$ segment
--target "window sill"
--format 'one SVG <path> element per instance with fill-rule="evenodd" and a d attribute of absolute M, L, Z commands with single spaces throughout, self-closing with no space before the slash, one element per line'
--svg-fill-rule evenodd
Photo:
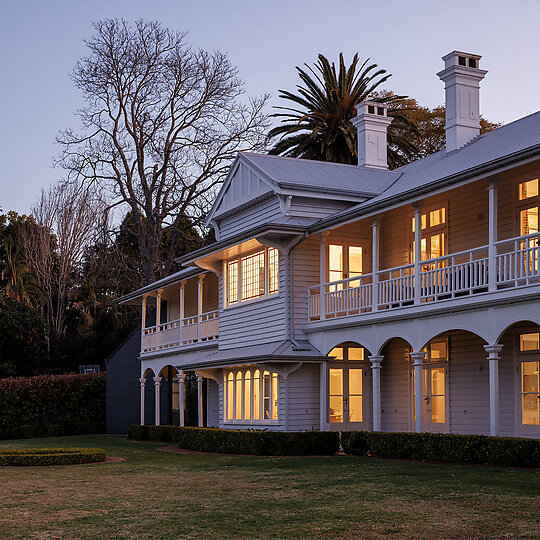
<path fill-rule="evenodd" d="M 242 301 L 236 304 L 228 305 L 223 308 L 224 311 L 236 309 L 245 306 L 272 299 L 281 297 L 279 293 L 274 293 L 276 294 L 271 294 L 260 297 L 255 298 L 248 300 Z"/>

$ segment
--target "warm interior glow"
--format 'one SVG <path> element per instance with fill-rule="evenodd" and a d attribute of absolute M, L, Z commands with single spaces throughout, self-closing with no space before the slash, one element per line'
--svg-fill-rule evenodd
<path fill-rule="evenodd" d="M 268 420 L 270 419 L 270 375 L 268 371 L 264 371 L 263 376 L 263 419 Z"/>
<path fill-rule="evenodd" d="M 524 182 L 519 184 L 519 200 L 524 200 L 530 198 L 535 197 L 539 195 L 539 178 Z"/>
<path fill-rule="evenodd" d="M 540 350 L 540 332 L 534 332 L 532 333 L 526 333 L 520 335 L 520 351 L 535 351 Z"/>
<path fill-rule="evenodd" d="M 238 260 L 227 263 L 227 279 L 228 301 L 229 304 L 234 304 L 238 302 Z"/>
<path fill-rule="evenodd" d="M 539 214 L 539 208 L 537 206 L 525 209 L 520 212 L 520 234 L 522 236 L 539 232 L 539 222 L 538 218 Z"/>
<path fill-rule="evenodd" d="M 244 420 L 250 420 L 251 416 L 251 372 L 248 370 L 245 374 L 244 397 Z"/>
<path fill-rule="evenodd" d="M 521 386 L 522 400 L 522 424 L 529 425 L 540 425 L 540 361 L 521 361 L 522 382 Z"/>
<path fill-rule="evenodd" d="M 329 272 L 329 281 L 338 281 L 344 279 L 343 274 L 343 246 L 339 245 L 329 245 L 329 264 L 328 268 Z"/>
<path fill-rule="evenodd" d="M 362 393 L 362 384 L 363 370 L 359 368 L 349 368 L 349 397 L 348 401 L 349 407 L 349 422 L 363 422 Z"/>
<path fill-rule="evenodd" d="M 254 371 L 253 384 L 253 420 L 260 420 L 260 409 L 261 405 L 260 396 L 260 374 L 259 370 Z"/>
<path fill-rule="evenodd" d="M 272 419 L 277 421 L 278 417 L 278 377 L 276 373 L 272 373 Z"/>
<path fill-rule="evenodd" d="M 344 349 L 341 347 L 337 347 L 333 349 L 332 349 L 328 355 L 328 356 L 333 357 L 337 360 L 343 360 L 344 358 Z"/>
<path fill-rule="evenodd" d="M 348 360 L 351 361 L 363 361 L 364 359 L 364 348 L 360 347 L 347 347 L 348 356 Z"/>
<path fill-rule="evenodd" d="M 232 372 L 228 374 L 227 381 L 227 419 L 232 421 L 234 413 L 234 381 Z"/>
<path fill-rule="evenodd" d="M 447 347 L 447 341 L 439 341 L 437 342 L 431 342 L 429 345 L 429 357 L 431 361 L 435 361 L 442 360 L 446 361 L 448 356 Z"/>
<path fill-rule="evenodd" d="M 348 255 L 348 278 L 356 277 L 362 275 L 362 263 L 363 251 L 361 247 L 353 246 L 349 246 Z"/>
<path fill-rule="evenodd" d="M 343 369 L 333 368 L 329 368 L 329 423 L 338 423 L 343 422 Z"/>
<path fill-rule="evenodd" d="M 278 257 L 279 251 L 275 248 L 268 248 L 268 262 L 269 284 L 269 294 L 273 294 L 278 292 Z"/>
<path fill-rule="evenodd" d="M 242 373 L 238 372 L 236 375 L 236 398 L 235 405 L 236 403 L 235 414 L 235 420 L 242 420 L 242 384 L 243 382 L 242 377 Z"/>

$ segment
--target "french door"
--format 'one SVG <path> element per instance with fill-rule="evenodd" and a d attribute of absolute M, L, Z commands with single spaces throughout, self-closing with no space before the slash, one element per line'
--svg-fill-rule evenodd
<path fill-rule="evenodd" d="M 424 431 L 431 432 L 448 432 L 447 390 L 447 366 L 442 364 L 431 364 L 423 366 L 423 415 Z M 412 385 L 412 415 L 413 425 L 416 419 L 415 401 L 415 374 L 413 368 L 411 377 Z"/>
<path fill-rule="evenodd" d="M 367 428 L 368 420 L 368 411 L 366 405 L 367 373 L 366 368 L 362 365 L 351 366 L 342 364 L 331 364 L 328 370 L 328 420 L 330 430 L 361 430 Z"/>

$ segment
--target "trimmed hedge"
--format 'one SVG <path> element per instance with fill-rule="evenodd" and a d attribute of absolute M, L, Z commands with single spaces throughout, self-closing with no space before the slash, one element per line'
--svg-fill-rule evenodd
<path fill-rule="evenodd" d="M 106 458 L 106 454 L 104 450 L 95 448 L 47 448 L 43 449 L 10 449 L 6 450 L 0 449 L 0 466 L 38 466 L 61 465 L 68 465 L 90 463 L 103 462 Z"/>
<path fill-rule="evenodd" d="M 531 467 L 536 468 L 540 467 L 540 440 L 510 437 L 493 437 L 481 435 L 440 434 L 428 433 L 398 433 L 357 431 L 355 432 L 342 432 L 341 440 L 344 451 L 348 454 L 354 455 L 429 461 L 481 464 L 500 466 Z"/>
<path fill-rule="evenodd" d="M 247 431 L 210 428 L 167 426 L 131 425 L 129 429 L 129 438 L 135 439 L 177 443 L 180 448 L 195 451 L 234 454 L 284 456 L 315 455 L 333 455 L 339 450 L 339 434 L 335 432 L 321 432 L 315 431 L 295 432 Z"/>
<path fill-rule="evenodd" d="M 105 419 L 105 373 L 80 375 L 76 374 L 60 375 L 48 375 L 0 379 L 0 439 L 74 435 L 106 432 Z"/>

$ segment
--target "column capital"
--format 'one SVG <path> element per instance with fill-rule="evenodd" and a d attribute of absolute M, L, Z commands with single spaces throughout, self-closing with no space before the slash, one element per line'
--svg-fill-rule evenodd
<path fill-rule="evenodd" d="M 160 298 L 161 298 L 162 295 L 164 291 L 164 289 L 162 288 L 158 289 L 157 290 L 157 297 Z"/>
<path fill-rule="evenodd" d="M 202 283 L 204 281 L 206 274 L 199 274 L 198 277 L 199 282 Z"/>
<path fill-rule="evenodd" d="M 198 373 L 196 373 L 197 382 L 199 383 L 203 381 L 204 377 Z"/>
<path fill-rule="evenodd" d="M 182 289 L 184 289 L 186 285 L 186 281 L 184 280 L 180 282 L 180 289 L 184 290 Z"/>
<path fill-rule="evenodd" d="M 146 382 L 146 378 L 145 377 L 140 377 L 142 378 L 139 378 L 141 388 L 142 387 L 144 387 Z"/>
<path fill-rule="evenodd" d="M 374 369 L 381 369 L 381 362 L 383 361 L 384 357 L 381 355 L 372 355 L 374 356 L 369 356 L 368 358 L 371 364 L 371 368 Z"/>
<path fill-rule="evenodd" d="M 371 219 L 371 227 L 374 228 L 379 227 L 383 216 L 383 214 L 378 214 L 380 215 L 373 216 Z"/>
<path fill-rule="evenodd" d="M 326 242 L 330 234 L 330 231 L 324 231 L 320 233 L 320 238 L 321 242 Z"/>
<path fill-rule="evenodd" d="M 184 383 L 186 376 L 184 372 L 179 372 L 177 376 L 179 382 Z"/>
<path fill-rule="evenodd" d="M 418 351 L 416 352 L 412 352 L 411 351 L 410 356 L 413 361 L 413 366 L 423 366 L 427 355 L 427 352 L 423 351 Z"/>
<path fill-rule="evenodd" d="M 485 344 L 484 349 L 488 354 L 488 359 L 491 360 L 499 360 L 500 358 L 499 354 L 502 350 L 503 349 L 503 345 L 499 344 L 494 344 L 490 345 L 486 345 Z"/>
<path fill-rule="evenodd" d="M 412 206 L 415 211 L 421 211 L 424 206 L 424 202 L 423 200 L 421 201 L 416 201 L 412 203 Z"/>
<path fill-rule="evenodd" d="M 154 380 L 155 386 L 159 386 L 161 382 L 162 378 L 162 377 L 157 376 L 159 377 L 154 377 L 153 380 Z"/>

